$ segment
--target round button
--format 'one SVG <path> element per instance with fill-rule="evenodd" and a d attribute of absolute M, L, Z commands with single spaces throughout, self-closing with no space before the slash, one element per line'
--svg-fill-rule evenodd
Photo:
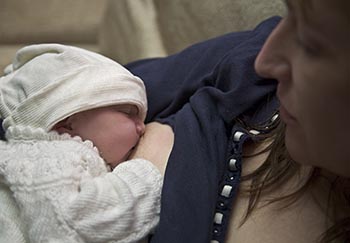
<path fill-rule="evenodd" d="M 240 139 L 244 134 L 243 132 L 238 131 L 236 132 L 235 133 L 233 139 L 235 142 L 238 142 Z"/>
<path fill-rule="evenodd" d="M 232 157 L 229 161 L 229 169 L 232 171 L 237 171 L 237 165 L 236 167 L 237 160 L 233 158 Z"/>
<path fill-rule="evenodd" d="M 230 195 L 232 190 L 232 186 L 228 185 L 225 185 L 222 190 L 221 195 L 228 198 Z"/>

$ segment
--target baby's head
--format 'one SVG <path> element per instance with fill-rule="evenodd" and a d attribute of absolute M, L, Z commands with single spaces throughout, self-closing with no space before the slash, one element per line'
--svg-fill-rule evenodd
<path fill-rule="evenodd" d="M 110 59 L 98 54 L 80 48 L 56 44 L 41 44 L 24 47 L 18 51 L 12 65 L 5 70 L 6 75 L 0 78 L 0 115 L 3 120 L 3 127 L 5 131 L 12 126 L 23 126 L 35 128 L 41 128 L 46 131 L 55 130 L 60 133 L 68 133 L 74 136 L 76 135 L 92 141 L 99 150 L 103 158 L 112 165 L 122 161 L 136 144 L 144 129 L 144 121 L 147 110 L 147 102 L 144 84 L 141 79 L 133 75 L 122 66 Z"/>
<path fill-rule="evenodd" d="M 123 161 L 126 160 L 144 132 L 145 126 L 138 113 L 138 108 L 134 105 L 127 104 L 123 105 L 109 106 L 84 111 L 74 114 L 56 124 L 52 129 L 61 134 L 66 132 L 72 136 L 79 136 L 84 140 L 91 140 L 99 150 L 101 157 L 113 168 Z"/>

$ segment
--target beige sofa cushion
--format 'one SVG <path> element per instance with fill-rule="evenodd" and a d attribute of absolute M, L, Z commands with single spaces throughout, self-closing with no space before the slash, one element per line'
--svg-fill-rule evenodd
<path fill-rule="evenodd" d="M 163 56 L 167 54 L 167 52 L 163 46 L 161 33 L 159 29 L 159 21 L 157 9 L 153 0 L 109 0 L 107 4 L 106 10 L 103 21 L 101 23 L 99 41 L 99 45 L 101 53 L 111 57 L 119 62 L 123 63 L 142 58 L 156 56 Z M 171 0 L 162 0 L 168 2 Z"/>
<path fill-rule="evenodd" d="M 99 51 L 98 46 L 98 29 L 104 13 L 107 0 L 8 0 L 0 0 L 0 75 L 3 74 L 4 67 L 10 63 L 16 51 L 23 46 L 30 44 L 37 43 L 51 42 L 69 44 L 79 46 L 94 51 Z"/>
<path fill-rule="evenodd" d="M 106 0 L 36 0 L 32 1 L 28 0 L 1 0 L 0 15 L 0 44 L 9 44 L 35 42 L 83 42 L 96 43 L 97 39 L 98 27 L 104 11 Z"/>
<path fill-rule="evenodd" d="M 168 52 L 173 53 L 193 43 L 220 35 L 227 32 L 246 30 L 254 28 L 258 23 L 267 18 L 274 15 L 279 15 L 283 14 L 283 1 L 279 0 L 198 0 L 194 1 L 182 0 L 170 0 L 172 1 L 157 0 L 157 5 L 159 16 L 160 29 L 165 47 Z"/>
<path fill-rule="evenodd" d="M 139 0 L 135 1 L 131 0 L 108 0 L 106 13 L 100 31 L 100 49 L 103 54 L 108 55 L 122 63 L 129 62 L 140 58 L 149 57 L 162 56 L 174 53 L 194 43 L 229 32 L 251 29 L 264 19 L 274 15 L 283 15 L 285 11 L 284 3 L 280 0 Z"/>

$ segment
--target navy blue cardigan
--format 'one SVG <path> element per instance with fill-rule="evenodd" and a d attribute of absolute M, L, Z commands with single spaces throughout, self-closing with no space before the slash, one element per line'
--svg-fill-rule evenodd
<path fill-rule="evenodd" d="M 279 21 L 280 17 L 274 17 L 263 22 L 252 31 L 232 33 L 194 45 L 177 54 L 164 58 L 147 59 L 125 65 L 129 70 L 144 80 L 148 94 L 149 108 L 147 121 L 157 120 L 171 125 L 175 133 L 175 140 L 173 149 L 168 162 L 162 194 L 160 224 L 150 242 L 155 243 L 188 243 L 223 242 L 225 238 L 229 215 L 236 188 L 239 183 L 240 171 L 233 176 L 226 161 L 232 161 L 233 156 L 239 156 L 241 151 L 231 149 L 233 132 L 237 130 L 237 125 L 235 121 L 238 117 L 251 124 L 259 124 L 267 122 L 277 109 L 278 103 L 275 95 L 276 81 L 259 78 L 254 71 L 254 61 L 258 52 L 269 34 Z M 223 192 L 227 178 L 231 178 L 230 186 L 235 185 L 228 195 Z M 227 197 L 222 202 L 223 195 Z"/>

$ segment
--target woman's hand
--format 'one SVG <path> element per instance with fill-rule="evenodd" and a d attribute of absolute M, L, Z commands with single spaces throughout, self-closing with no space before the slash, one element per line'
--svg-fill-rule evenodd
<path fill-rule="evenodd" d="M 144 135 L 141 138 L 138 144 L 130 156 L 129 159 L 137 158 L 141 158 L 146 159 L 153 163 L 160 171 L 162 175 L 164 175 L 169 156 L 172 150 L 173 145 L 174 141 L 174 134 L 172 129 L 170 126 L 156 122 L 152 122 L 148 124 L 147 123 Z"/>

